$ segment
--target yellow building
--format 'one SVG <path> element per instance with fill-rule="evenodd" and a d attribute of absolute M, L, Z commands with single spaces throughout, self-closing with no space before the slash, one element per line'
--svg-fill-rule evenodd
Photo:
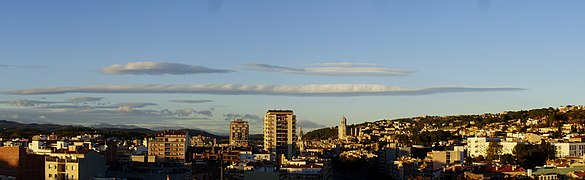
<path fill-rule="evenodd" d="M 152 138 L 148 140 L 148 156 L 156 156 L 157 160 L 169 161 L 170 160 L 177 160 L 184 161 L 185 159 L 187 149 L 190 145 L 190 137 L 187 132 L 181 131 L 166 131 L 156 135 Z"/>
<path fill-rule="evenodd" d="M 98 177 L 105 177 L 106 167 L 105 156 L 96 152 L 97 151 L 89 150 L 72 151 L 66 150 L 58 150 L 58 151 L 50 153 L 50 155 L 45 158 L 45 179 L 59 179 L 57 180 L 66 179 L 72 180 L 83 179 L 92 179 Z"/>
<path fill-rule="evenodd" d="M 268 110 L 264 118 L 264 149 L 268 151 L 274 151 L 278 154 L 286 154 L 286 158 L 292 158 L 293 154 L 293 148 L 295 148 L 297 140 L 296 125 L 296 115 L 294 115 L 292 110 Z"/>
<path fill-rule="evenodd" d="M 242 147 L 248 147 L 249 143 L 249 126 L 248 122 L 241 119 L 235 119 L 237 120 L 233 120 L 230 124 L 230 130 L 229 143 L 231 146 Z"/>

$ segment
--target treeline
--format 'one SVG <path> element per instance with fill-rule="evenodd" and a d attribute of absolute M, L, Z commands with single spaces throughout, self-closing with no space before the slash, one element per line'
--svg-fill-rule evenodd
<path fill-rule="evenodd" d="M 440 130 L 438 131 L 418 131 L 411 136 L 410 136 L 403 134 L 399 134 L 395 136 L 395 139 L 400 143 L 408 146 L 413 145 L 417 145 L 430 146 L 441 141 L 446 141 L 450 139 L 455 138 L 450 132 Z"/>
<path fill-rule="evenodd" d="M 309 132 L 304 135 L 303 136 L 304 139 L 311 140 L 317 139 L 318 140 L 322 140 L 332 138 L 337 138 L 338 134 L 338 132 L 337 127 L 333 128 L 327 128 L 317 129 Z"/>

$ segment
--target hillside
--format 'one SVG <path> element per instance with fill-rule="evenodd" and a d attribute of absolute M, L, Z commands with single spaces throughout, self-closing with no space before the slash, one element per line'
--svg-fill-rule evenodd
<path fill-rule="evenodd" d="M 61 136 L 72 136 L 89 133 L 100 133 L 105 137 L 138 138 L 142 138 L 158 132 L 153 130 L 134 126 L 101 124 L 90 127 L 66 125 L 50 124 L 38 124 L 34 123 L 30 124 L 26 124 L 4 120 L 0 120 L 0 137 L 5 138 L 30 137 L 39 134 L 55 134 Z M 220 139 L 224 139 L 228 137 L 212 134 L 202 130 L 192 129 L 179 129 L 188 131 L 192 135 L 201 135 Z"/>
<path fill-rule="evenodd" d="M 434 116 L 428 116 L 405 118 L 390 120 L 380 120 L 372 122 L 368 122 L 352 125 L 353 126 L 363 127 L 369 124 L 384 124 L 384 121 L 398 121 L 411 123 L 409 130 L 412 134 L 419 134 L 425 125 L 435 128 L 440 128 L 459 127 L 463 126 L 468 127 L 484 127 L 496 124 L 506 125 L 512 122 L 518 121 L 525 122 L 530 119 L 534 119 L 543 120 L 544 123 L 539 125 L 545 127 L 559 127 L 565 123 L 570 123 L 585 124 L 585 107 L 568 105 L 560 108 L 551 108 L 553 107 L 515 111 L 508 111 L 494 114 L 488 113 L 473 115 Z M 316 129 L 305 134 L 305 139 L 326 139 L 337 136 L 337 131 L 335 127 L 331 128 Z M 520 131 L 525 130 L 521 128 Z"/>

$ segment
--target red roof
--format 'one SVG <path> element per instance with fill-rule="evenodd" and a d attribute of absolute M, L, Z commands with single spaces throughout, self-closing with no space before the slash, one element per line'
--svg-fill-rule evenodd
<path fill-rule="evenodd" d="M 58 149 L 60 150 L 56 150 L 52 153 L 57 153 L 72 154 L 86 154 L 92 151 L 95 151 L 93 150 L 86 149 L 74 151 L 70 151 L 67 149 Z"/>
<path fill-rule="evenodd" d="M 523 168 L 519 166 L 506 165 L 502 165 L 500 166 L 488 166 L 484 167 L 479 170 L 480 172 L 491 173 L 498 173 L 509 172 L 523 172 L 527 171 Z"/>
<path fill-rule="evenodd" d="M 585 176 L 585 171 L 576 171 L 578 172 L 573 172 L 577 177 L 584 178 Z"/>
<path fill-rule="evenodd" d="M 475 168 L 472 166 L 451 166 L 453 167 L 449 167 L 444 170 L 445 173 L 459 173 L 461 172 L 473 170 Z"/>

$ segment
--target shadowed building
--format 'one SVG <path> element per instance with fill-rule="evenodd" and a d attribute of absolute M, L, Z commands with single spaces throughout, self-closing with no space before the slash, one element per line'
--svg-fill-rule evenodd
<path fill-rule="evenodd" d="M 106 160 L 105 156 L 95 151 L 91 150 L 83 150 L 71 151 L 63 149 L 52 153 L 45 158 L 45 179 L 59 179 L 57 180 L 66 179 L 85 179 L 102 178 L 106 176 Z"/>
<path fill-rule="evenodd" d="M 26 149 L 21 147 L 0 147 L 0 175 L 15 177 L 17 179 L 24 179 L 31 180 L 40 179 L 44 179 L 45 169 L 44 165 L 45 160 L 44 156 L 31 154 L 27 154 Z"/>

